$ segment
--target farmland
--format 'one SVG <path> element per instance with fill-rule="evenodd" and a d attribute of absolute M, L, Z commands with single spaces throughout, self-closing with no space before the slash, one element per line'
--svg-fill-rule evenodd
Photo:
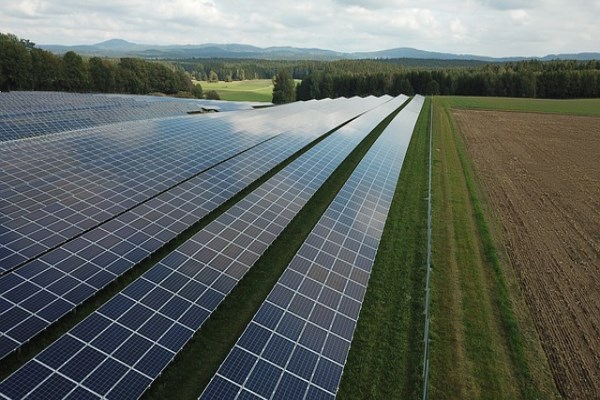
<path fill-rule="evenodd" d="M 599 394 L 598 381 L 598 274 L 598 164 L 600 121 L 597 117 L 547 114 L 598 114 L 598 100 L 574 101 L 539 101 L 510 99 L 438 98 L 435 117 L 436 123 L 437 191 L 438 202 L 434 202 L 434 250 L 432 348 L 432 398 L 552 398 L 560 394 L 567 398 L 594 398 Z M 491 110 L 513 110 L 527 112 L 473 111 L 468 108 Z"/>
<path fill-rule="evenodd" d="M 204 92 L 215 90 L 220 96 L 221 100 L 236 101 L 246 101 L 269 102 L 272 100 L 273 85 L 271 79 L 262 79 L 258 80 L 252 80 L 225 82 L 226 81 L 212 82 L 193 82 L 196 83 L 200 83 Z"/>
<path fill-rule="evenodd" d="M 600 350 L 598 343 L 600 320 L 600 308 L 598 262 L 598 233 L 600 226 L 598 195 L 600 189 L 598 163 L 600 148 L 600 119 L 593 117 L 554 116 L 497 112 L 460 112 L 454 113 L 482 183 L 489 195 L 490 204 L 502 227 L 509 260 L 520 282 L 559 388 L 562 394 L 569 398 L 591 398 L 600 393 Z"/>

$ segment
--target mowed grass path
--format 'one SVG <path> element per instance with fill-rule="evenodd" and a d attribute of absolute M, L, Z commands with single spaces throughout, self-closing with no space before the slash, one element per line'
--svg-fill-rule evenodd
<path fill-rule="evenodd" d="M 530 112 L 576 115 L 595 116 L 600 116 L 600 99 L 582 99 L 566 100 L 544 99 L 516 98 L 480 97 L 443 96 L 437 98 L 440 105 L 445 107 L 463 109 L 488 110 Z"/>
<path fill-rule="evenodd" d="M 222 81 L 216 82 L 196 81 L 193 83 L 200 83 L 204 92 L 211 90 L 215 90 L 219 93 L 221 100 L 234 101 L 271 102 L 272 98 L 273 86 L 271 79 L 262 79 L 258 80 L 250 80 L 226 82 Z"/>
<path fill-rule="evenodd" d="M 463 139 L 452 115 L 451 108 L 464 108 L 543 112 L 581 113 L 593 111 L 589 105 L 595 101 L 558 101 L 488 98 L 436 97 L 434 101 L 433 244 L 430 365 L 430 399 L 548 399 L 559 398 L 536 335 L 525 303 L 503 254 L 498 228 L 486 204 L 486 195 L 478 183 L 476 172 L 464 146 Z"/>

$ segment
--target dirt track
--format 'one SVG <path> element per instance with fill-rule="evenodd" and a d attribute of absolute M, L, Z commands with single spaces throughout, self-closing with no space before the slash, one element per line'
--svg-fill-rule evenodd
<path fill-rule="evenodd" d="M 495 212 L 503 227 L 509 257 L 519 279 L 559 390 L 566 399 L 600 399 L 600 118 L 505 112 L 477 111 L 454 111 L 455 116 Z"/>

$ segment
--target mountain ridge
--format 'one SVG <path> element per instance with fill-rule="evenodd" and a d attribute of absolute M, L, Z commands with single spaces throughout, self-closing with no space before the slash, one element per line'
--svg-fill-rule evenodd
<path fill-rule="evenodd" d="M 276 46 L 263 48 L 245 44 L 219 44 L 215 43 L 172 45 L 150 45 L 133 43 L 122 39 L 111 39 L 96 44 L 67 46 L 61 45 L 37 45 L 41 48 L 56 53 L 64 53 L 68 51 L 74 51 L 83 55 L 111 57 L 125 57 L 129 56 L 147 58 L 219 58 L 252 59 L 293 60 L 297 59 L 310 60 L 394 59 L 403 58 L 441 60 L 465 60 L 491 62 L 499 62 L 533 60 L 540 60 L 545 61 L 558 59 L 565 60 L 600 60 L 600 52 L 593 52 L 550 54 L 543 57 L 525 57 L 521 56 L 501 57 L 493 57 L 470 54 L 458 54 L 428 51 L 405 47 L 367 52 L 344 52 L 315 48 L 301 48 L 289 46 Z"/>

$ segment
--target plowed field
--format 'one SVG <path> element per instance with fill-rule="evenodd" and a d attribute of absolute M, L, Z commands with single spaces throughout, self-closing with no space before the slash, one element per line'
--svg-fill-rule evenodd
<path fill-rule="evenodd" d="M 553 373 L 559 392 L 568 399 L 600 399 L 600 118 L 511 112 L 479 111 L 455 111 L 454 115 L 464 136 L 467 148 L 474 161 L 477 173 L 489 195 L 490 204 L 504 231 L 505 246 L 511 263 L 519 280 Z"/>

